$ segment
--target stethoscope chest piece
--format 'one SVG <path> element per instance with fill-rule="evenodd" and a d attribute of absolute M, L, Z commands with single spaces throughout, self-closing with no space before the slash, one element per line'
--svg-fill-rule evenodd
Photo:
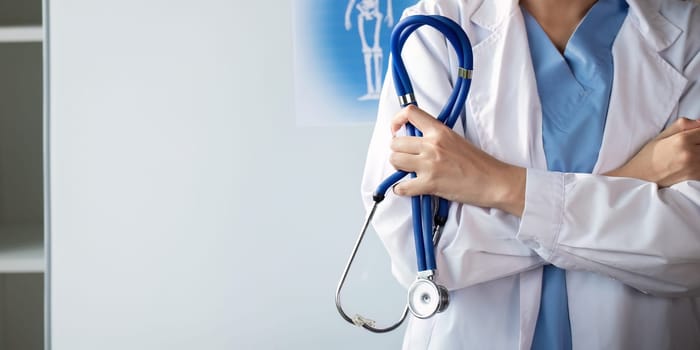
<path fill-rule="evenodd" d="M 436 314 L 445 310 L 449 303 L 449 298 L 447 289 L 445 287 L 438 285 L 429 279 L 419 278 L 410 286 L 408 293 L 408 307 L 412 314 L 418 318 L 423 319 L 429 318 Z"/>

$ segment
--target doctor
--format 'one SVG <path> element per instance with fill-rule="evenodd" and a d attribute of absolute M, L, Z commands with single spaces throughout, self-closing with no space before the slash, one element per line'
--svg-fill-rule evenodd
<path fill-rule="evenodd" d="M 416 264 L 412 244 L 409 195 L 434 194 L 452 201 L 449 218 L 437 249 L 439 274 L 436 280 L 450 290 L 450 307 L 428 320 L 410 319 L 403 348 L 407 349 L 700 349 L 700 181 L 700 122 L 692 121 L 700 116 L 700 8 L 691 2 L 675 0 L 442 0 L 423 0 L 404 14 L 442 14 L 460 23 L 474 43 L 474 76 L 465 115 L 453 132 L 433 120 L 450 94 L 457 71 L 456 62 L 443 37 L 432 31 L 422 32 L 406 45 L 403 56 L 409 68 L 420 108 L 410 107 L 400 111 L 390 77 L 383 89 L 378 120 L 370 146 L 362 187 L 365 205 L 372 206 L 372 192 L 380 181 L 396 169 L 417 172 L 417 178 L 399 183 L 375 216 L 374 225 L 392 259 L 392 272 L 406 288 L 414 280 Z M 408 121 L 425 133 L 421 139 L 402 136 L 401 126 Z"/>

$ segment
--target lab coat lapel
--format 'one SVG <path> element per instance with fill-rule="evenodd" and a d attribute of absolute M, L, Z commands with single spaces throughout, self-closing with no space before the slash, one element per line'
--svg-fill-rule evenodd
<path fill-rule="evenodd" d="M 546 160 L 542 142 L 542 112 L 523 17 L 516 0 L 485 0 L 471 18 L 472 22 L 492 32 L 473 48 L 475 72 L 468 105 L 475 124 L 480 147 L 496 158 L 515 165 L 546 170 Z M 682 31 L 659 14 L 660 0 L 628 0 L 630 11 L 613 48 L 615 71 L 607 121 L 599 158 L 593 173 L 604 173 L 623 165 L 646 143 L 660 132 L 673 115 L 675 108 L 688 80 L 660 56 L 659 52 L 673 44 Z"/>
<path fill-rule="evenodd" d="M 524 22 L 517 0 L 485 0 L 470 19 L 473 23 L 492 32 L 473 48 L 474 60 L 474 74 L 468 102 L 468 107 L 475 126 L 470 134 L 475 134 L 482 149 L 493 156 L 508 163 L 531 168 L 546 169 L 546 162 L 542 139 L 542 112 Z M 530 349 L 534 332 L 535 322 L 539 308 L 542 269 L 538 268 L 521 275 L 520 303 L 519 318 L 520 324 L 519 349 L 523 350 Z"/>
<path fill-rule="evenodd" d="M 659 52 L 667 48 L 675 42 L 682 30 L 666 19 L 660 12 L 661 2 L 665 0 L 626 0 L 630 8 L 630 14 L 629 19 L 643 37 L 645 42 L 655 50 Z"/>
<path fill-rule="evenodd" d="M 636 1 L 629 1 L 630 11 L 613 47 L 614 64 L 615 70 L 612 90 L 605 131 L 598 160 L 593 173 L 604 173 L 618 168 L 635 155 L 642 146 L 659 134 L 669 120 L 673 119 L 678 102 L 688 82 L 686 78 L 663 59 L 659 52 L 672 44 L 680 34 L 680 30 L 661 16 L 653 2 L 643 3 Z"/>
<path fill-rule="evenodd" d="M 472 17 L 472 21 L 481 27 L 492 30 L 491 34 L 473 48 L 475 71 L 469 101 L 470 111 L 476 125 L 476 132 L 481 148 L 496 158 L 509 163 L 525 167 L 547 169 L 542 142 L 542 115 L 523 17 L 516 1 L 507 0 L 491 1 L 486 0 Z"/>
<path fill-rule="evenodd" d="M 481 148 L 493 156 L 508 163 L 525 167 L 543 169 L 547 167 L 542 140 L 542 114 L 523 16 L 516 1 L 506 0 L 486 0 L 472 18 L 473 23 L 492 31 L 490 35 L 473 48 L 475 73 L 469 98 L 469 108 L 476 127 L 475 131 Z M 523 350 L 530 349 L 540 301 L 540 292 L 542 269 L 539 268 L 521 275 L 521 279 L 519 320 L 520 324 L 519 349 Z"/>

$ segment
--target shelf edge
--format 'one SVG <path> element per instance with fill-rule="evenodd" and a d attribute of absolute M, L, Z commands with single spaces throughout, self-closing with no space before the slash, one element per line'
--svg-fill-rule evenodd
<path fill-rule="evenodd" d="M 18 43 L 41 42 L 43 41 L 43 30 L 42 26 L 0 26 L 0 43 Z"/>

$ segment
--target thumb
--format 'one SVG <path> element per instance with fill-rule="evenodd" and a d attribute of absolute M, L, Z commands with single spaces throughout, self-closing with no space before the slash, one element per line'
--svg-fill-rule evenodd
<path fill-rule="evenodd" d="M 685 117 L 681 117 L 672 124 L 661 133 L 656 139 L 658 140 L 666 138 L 681 132 L 693 129 L 700 127 L 700 121 L 696 120 L 689 119 Z"/>

